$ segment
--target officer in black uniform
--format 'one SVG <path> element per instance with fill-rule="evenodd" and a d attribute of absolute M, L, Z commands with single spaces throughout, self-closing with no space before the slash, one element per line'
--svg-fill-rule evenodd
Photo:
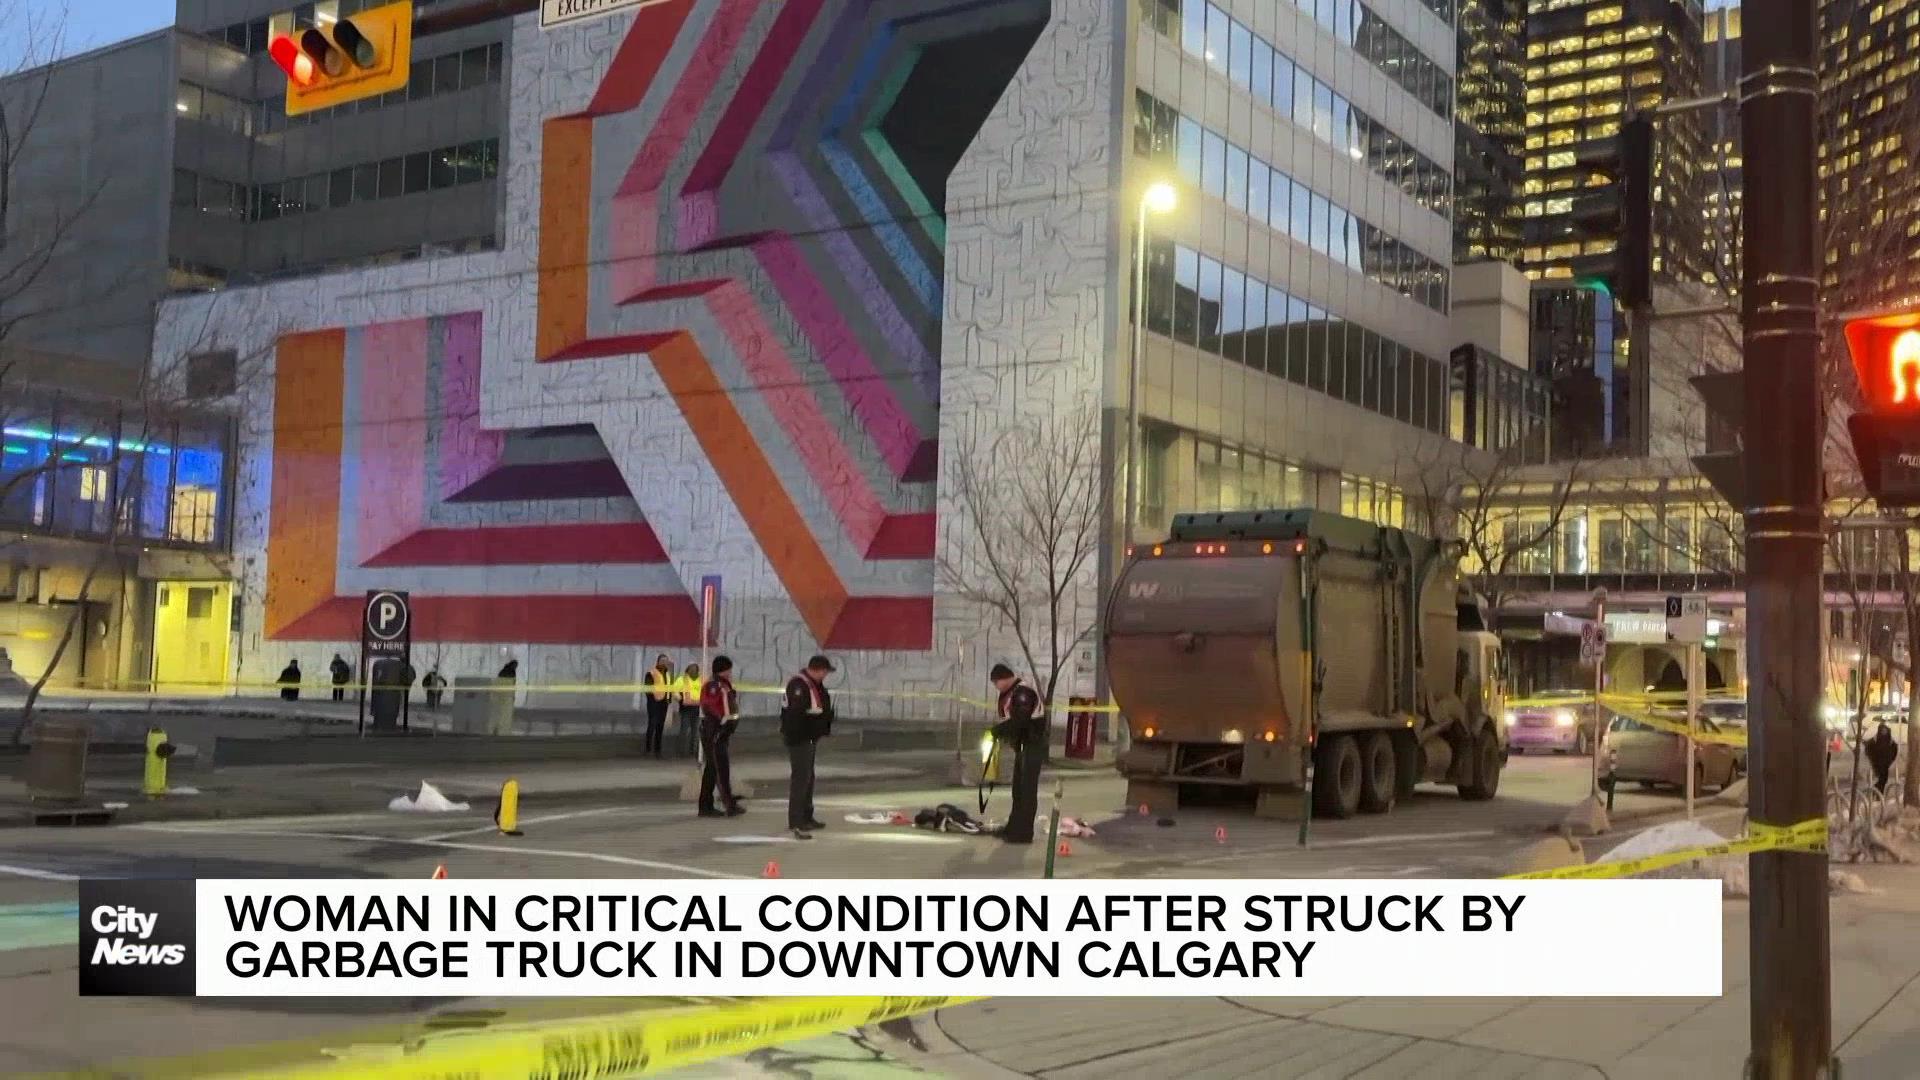
<path fill-rule="evenodd" d="M 1000 719 L 991 731 L 1001 754 L 1015 753 L 1014 775 L 1011 787 L 1011 806 L 1008 819 L 1000 834 L 1003 841 L 1012 844 L 1031 844 L 1038 810 L 1038 792 L 1042 767 L 1046 759 L 1049 737 L 1047 718 L 1041 714 L 1041 701 L 1034 689 L 1023 684 L 1006 664 L 996 664 L 989 675 L 999 694 L 997 713 Z"/>

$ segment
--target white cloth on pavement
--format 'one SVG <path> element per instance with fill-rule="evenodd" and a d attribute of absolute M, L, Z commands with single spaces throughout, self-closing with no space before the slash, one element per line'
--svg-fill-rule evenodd
<path fill-rule="evenodd" d="M 389 804 L 389 811 L 427 813 L 465 812 L 470 809 L 469 803 L 454 803 L 430 783 L 423 780 L 416 796 L 397 796 Z"/>

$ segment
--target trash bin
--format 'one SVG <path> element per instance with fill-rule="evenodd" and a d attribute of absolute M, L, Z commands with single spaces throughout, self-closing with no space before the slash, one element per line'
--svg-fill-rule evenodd
<path fill-rule="evenodd" d="M 69 721 L 37 721 L 34 726 L 32 742 L 29 749 L 25 781 L 30 801 L 78 802 L 84 798 L 89 730 L 85 723 Z"/>
<path fill-rule="evenodd" d="M 1093 703 L 1091 698 L 1070 696 L 1065 748 L 1065 756 L 1072 759 L 1091 760 L 1095 754 L 1096 729 L 1094 713 L 1085 708 Z"/>
<path fill-rule="evenodd" d="M 456 677 L 453 686 L 453 715 L 455 731 L 468 734 L 511 735 L 514 715 L 514 680 L 494 677 L 462 677 Z"/>
<path fill-rule="evenodd" d="M 373 731 L 393 731 L 398 729 L 402 708 L 410 688 L 405 662 L 396 658 L 382 658 L 371 665 L 369 707 Z"/>

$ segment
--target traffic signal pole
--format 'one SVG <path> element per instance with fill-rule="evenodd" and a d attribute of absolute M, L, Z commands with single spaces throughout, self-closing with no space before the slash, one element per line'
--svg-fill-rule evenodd
<path fill-rule="evenodd" d="M 1783 827 L 1824 818 L 1819 619 L 1823 546 L 1823 447 L 1826 425 L 1819 356 L 1818 299 L 1820 263 L 1815 172 L 1818 99 L 1816 0 L 1747 0 L 1739 99 L 1743 149 L 1743 310 L 1745 415 L 1766 428 L 1767 436 L 1747 443 L 1746 553 L 1751 778 L 1750 817 L 1755 826 Z M 1750 855 L 1750 1076 L 1755 1080 L 1815 1080 L 1831 1076 L 1831 996 L 1826 855 L 1775 850 Z"/>

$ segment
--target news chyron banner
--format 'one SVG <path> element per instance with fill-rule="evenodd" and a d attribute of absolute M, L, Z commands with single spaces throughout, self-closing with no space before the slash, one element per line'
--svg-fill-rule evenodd
<path fill-rule="evenodd" d="M 82 883 L 79 991 L 83 994 L 313 997 L 814 996 L 821 995 L 1474 997 L 1478 996 L 1717 997 L 1722 989 L 1722 906 L 1719 880 L 1026 881 L 130 880 Z M 1568 928 L 1614 925 L 1629 912 L 1636 955 L 1659 956 L 1662 978 L 1650 982 L 1636 965 L 1595 963 Z"/>

